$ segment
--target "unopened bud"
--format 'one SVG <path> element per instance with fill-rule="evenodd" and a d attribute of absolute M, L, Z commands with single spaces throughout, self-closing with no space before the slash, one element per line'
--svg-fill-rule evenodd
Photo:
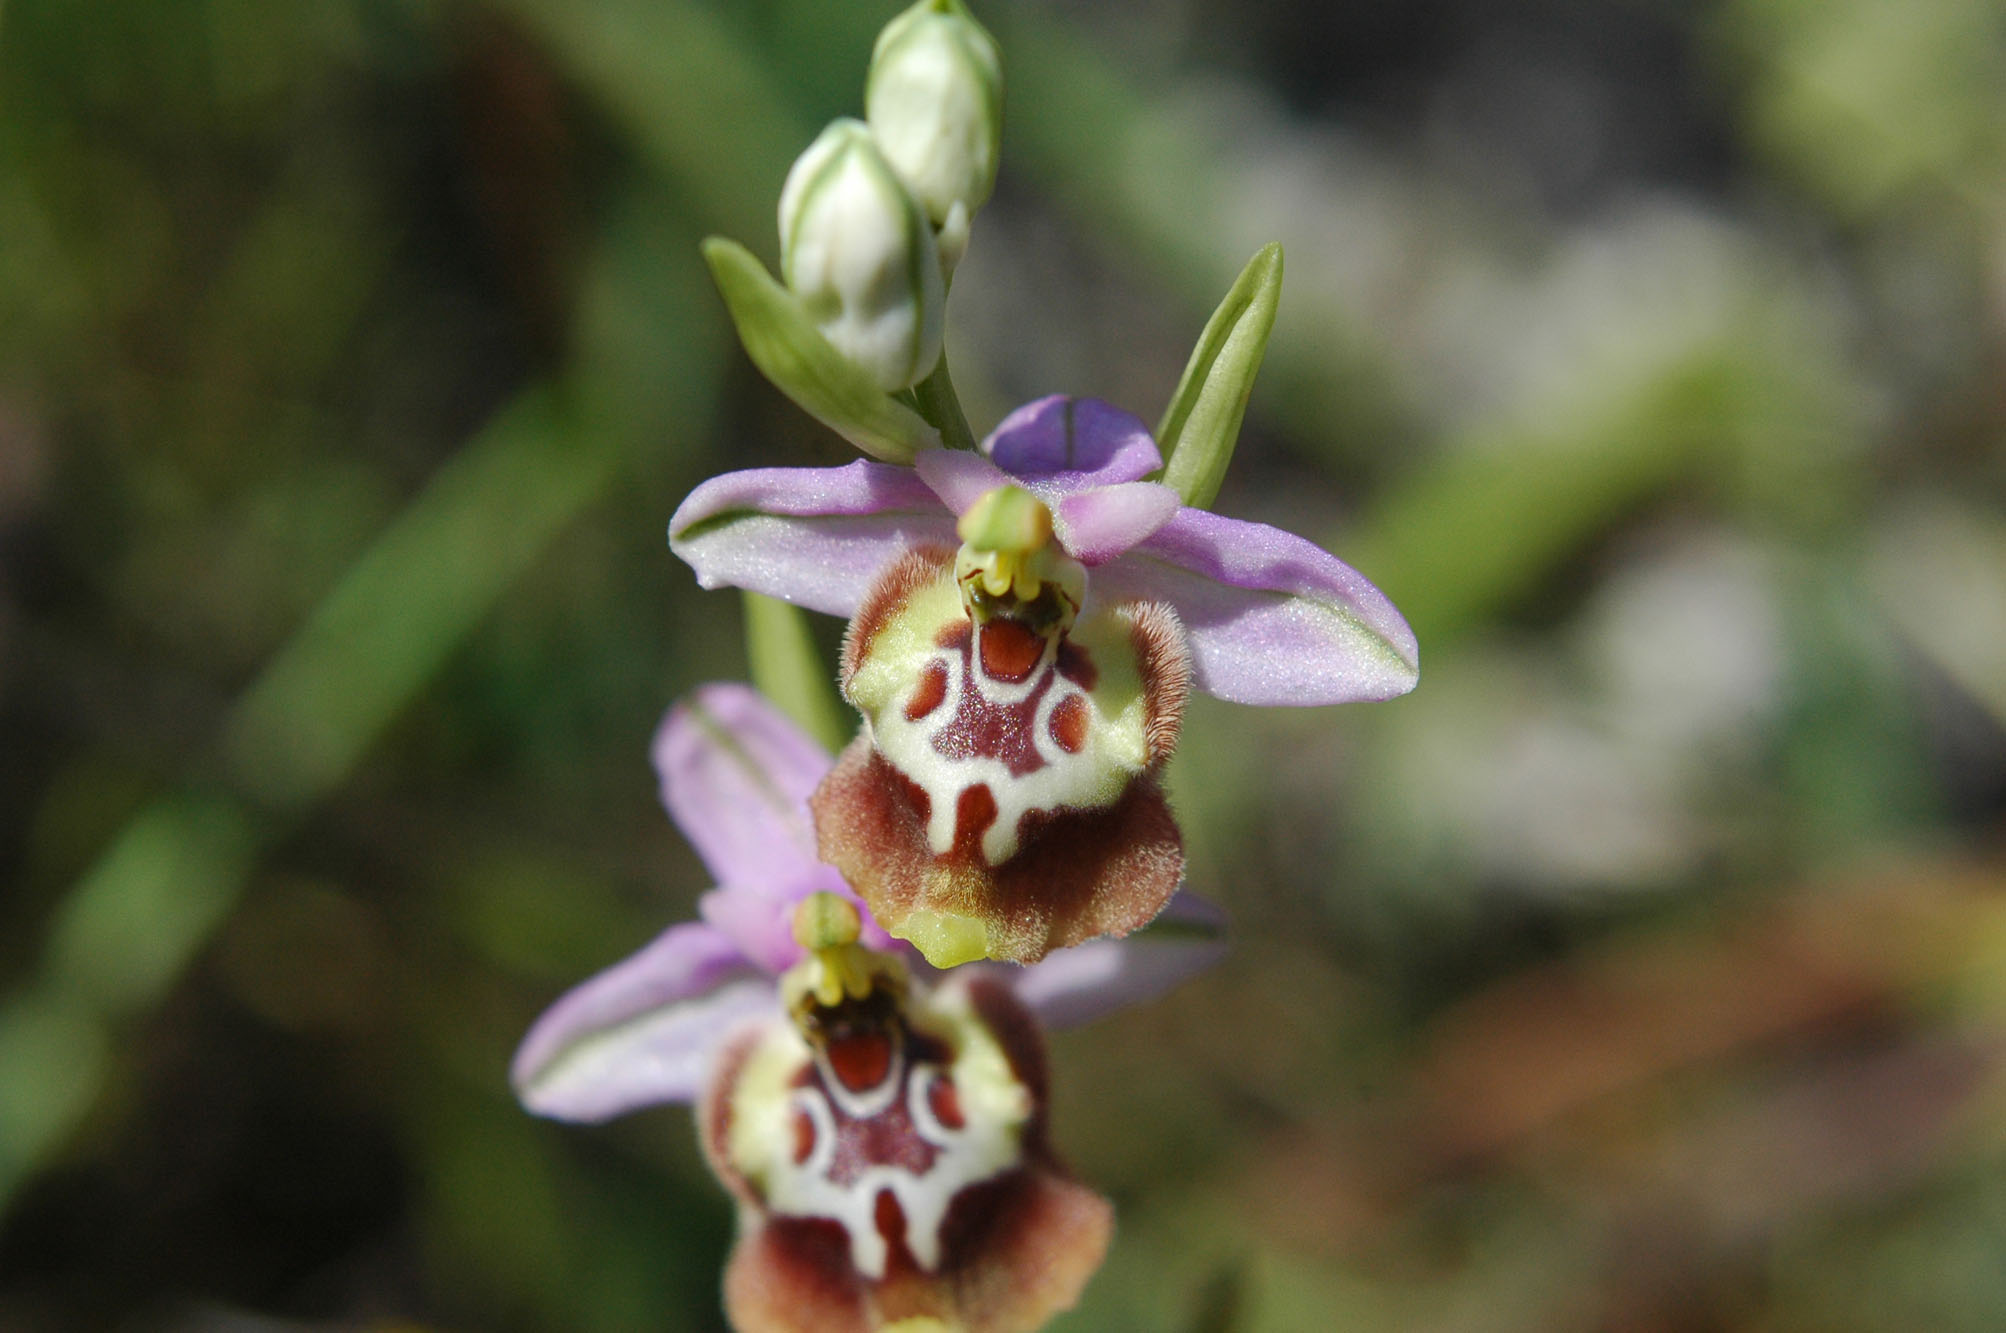
<path fill-rule="evenodd" d="M 932 372 L 942 345 L 944 292 L 936 244 L 926 216 L 860 121 L 839 118 L 795 162 L 782 191 L 779 214 L 782 276 L 826 339 L 889 393 L 910 386 Z"/>
<path fill-rule="evenodd" d="M 945 224 L 956 203 L 970 216 L 987 201 L 995 181 L 1000 142 L 1002 99 L 1001 59 L 995 41 L 958 0 L 921 0 L 889 23 L 876 42 L 865 94 L 867 120 L 884 154 L 904 178 L 936 226 Z"/>

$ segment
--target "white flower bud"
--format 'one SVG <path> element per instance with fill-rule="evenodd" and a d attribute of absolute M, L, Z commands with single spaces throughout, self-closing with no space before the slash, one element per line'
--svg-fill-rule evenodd
<path fill-rule="evenodd" d="M 782 276 L 826 339 L 888 392 L 910 387 L 931 372 L 941 352 L 945 295 L 939 257 L 929 221 L 860 121 L 839 118 L 794 163 L 781 194 L 779 214 Z"/>
<path fill-rule="evenodd" d="M 921 0 L 889 23 L 876 41 L 865 94 L 867 121 L 885 155 L 904 178 L 936 225 L 945 223 L 958 202 L 970 217 L 989 197 L 995 180 L 1000 142 L 1002 98 L 1001 58 L 995 41 L 958 0 Z"/>

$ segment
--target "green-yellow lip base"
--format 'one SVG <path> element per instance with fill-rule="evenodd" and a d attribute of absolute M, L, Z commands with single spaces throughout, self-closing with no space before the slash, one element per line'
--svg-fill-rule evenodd
<path fill-rule="evenodd" d="M 912 943 L 932 966 L 943 969 L 986 958 L 988 953 L 986 924 L 978 917 L 917 907 L 906 916 L 891 933 Z"/>

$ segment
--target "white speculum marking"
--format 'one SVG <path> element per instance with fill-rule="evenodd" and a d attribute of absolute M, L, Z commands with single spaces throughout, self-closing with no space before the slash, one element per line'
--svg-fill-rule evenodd
<path fill-rule="evenodd" d="M 734 1091 L 733 1160 L 759 1188 L 765 1205 L 774 1214 L 837 1221 L 849 1237 L 851 1263 L 859 1275 L 875 1281 L 886 1276 L 891 1244 L 878 1225 L 878 1200 L 888 1192 L 904 1217 L 904 1244 L 921 1270 L 937 1271 L 943 1259 L 942 1228 L 950 1207 L 964 1189 L 995 1177 L 1021 1163 L 1021 1133 L 1033 1109 L 1028 1092 L 1011 1074 L 1007 1057 L 964 1003 L 950 1003 L 946 1013 L 959 1046 L 946 1069 L 931 1061 L 908 1060 L 900 1045 L 881 1084 L 858 1095 L 845 1090 L 790 1029 L 776 1029 Z M 953 1080 L 962 1125 L 947 1126 L 933 1110 L 932 1092 L 941 1079 Z M 890 1141 L 898 1155 L 927 1159 L 922 1168 L 908 1162 L 858 1161 L 859 1152 Z M 814 1136 L 807 1157 L 796 1162 L 795 1114 L 805 1116 Z M 818 1067 L 816 1077 L 794 1084 L 804 1058 Z M 775 1077 L 790 1068 L 797 1072 L 776 1085 Z"/>
<path fill-rule="evenodd" d="M 976 627 L 954 644 L 942 644 L 943 632 L 967 621 L 951 577 L 914 593 L 873 641 L 851 685 L 851 697 L 863 708 L 877 752 L 925 791 L 929 802 L 927 840 L 934 855 L 946 855 L 955 845 L 962 792 L 986 785 L 997 812 L 980 837 L 981 857 L 994 867 L 1018 851 L 1020 821 L 1027 812 L 1104 807 L 1119 798 L 1129 781 L 1146 766 L 1145 707 L 1129 628 L 1119 617 L 1104 612 L 1075 624 L 1069 638 L 1091 663 L 1093 688 L 1087 690 L 1060 670 L 1060 647 L 1066 636 L 1047 633 L 1033 667 L 1019 680 L 1002 679 L 983 669 L 982 635 L 993 632 L 1027 635 L 1030 631 L 1002 621 Z M 1053 721 L 1072 699 L 1080 715 L 1073 730 L 1077 751 L 1060 744 Z M 930 680 L 945 679 L 945 693 L 928 709 L 934 688 Z"/>

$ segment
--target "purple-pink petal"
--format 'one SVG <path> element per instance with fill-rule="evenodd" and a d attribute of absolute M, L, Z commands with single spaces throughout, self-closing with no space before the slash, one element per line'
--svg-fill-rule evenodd
<path fill-rule="evenodd" d="M 1065 551 L 1084 564 L 1095 567 L 1122 554 L 1162 527 L 1181 508 L 1178 494 L 1169 487 L 1149 482 L 1127 482 L 1084 490 L 1058 498 L 1052 509 L 1056 536 Z"/>
<path fill-rule="evenodd" d="M 806 801 L 831 765 L 829 755 L 751 687 L 731 682 L 701 686 L 668 712 L 651 747 L 664 805 L 720 883 L 782 883 L 801 880 L 820 865 Z"/>
<path fill-rule="evenodd" d="M 706 924 L 684 923 L 670 928 L 639 952 L 567 992 L 536 1021 L 523 1041 L 512 1064 L 511 1079 L 523 1104 L 537 1114 L 572 1121 L 600 1121 L 649 1104 L 695 1099 L 713 1053 L 738 1023 L 776 1006 L 772 979 L 754 969 L 729 939 Z"/>
<path fill-rule="evenodd" d="M 1307 540 L 1277 528 L 1185 507 L 1138 546 L 1095 571 L 1092 595 L 1112 600 L 1153 599 L 1172 603 L 1184 624 L 1193 658 L 1193 685 L 1222 699 L 1254 705 L 1316 705 L 1391 698 L 1411 690 L 1418 676 L 1418 651 L 1412 631 L 1388 599 L 1363 576 Z"/>
<path fill-rule="evenodd" d="M 1182 889 L 1147 929 L 1119 940 L 1101 939 L 1049 954 L 1039 962 L 1009 974 L 1016 993 L 1049 1028 L 1075 1026 L 1127 1006 L 1155 998 L 1220 960 L 1226 950 L 1224 914 L 1214 905 Z"/>
<path fill-rule="evenodd" d="M 984 495 L 997 488 L 1013 482 L 1013 478 L 981 455 L 963 450 L 931 449 L 919 452 L 914 461 L 914 469 L 936 497 L 956 517 L 964 513 Z"/>
<path fill-rule="evenodd" d="M 1140 480 L 1162 468 L 1162 456 L 1143 421 L 1098 399 L 1052 396 L 1031 402 L 1010 414 L 982 444 L 982 451 L 1004 470 L 1022 479 L 1047 481 L 1060 492 Z"/>
<path fill-rule="evenodd" d="M 923 451 L 914 461 L 917 472 L 949 510 L 960 516 L 986 493 L 1006 484 L 1018 484 L 1038 495 L 1053 511 L 1055 534 L 1064 550 L 1084 564 L 1093 565 L 1112 559 L 1148 536 L 1175 514 L 1180 504 L 1174 490 L 1156 483 L 1132 481 L 1100 485 L 1083 485 L 1080 473 L 1013 476 L 979 454 L 944 449 Z"/>
<path fill-rule="evenodd" d="M 703 587 L 735 586 L 777 597 L 827 614 L 853 615 L 876 574 L 913 544 L 955 544 L 953 518 L 912 468 L 862 460 L 828 469 L 778 468 L 746 470 L 713 478 L 694 489 L 670 520 L 670 547 L 692 567 Z"/>
<path fill-rule="evenodd" d="M 791 881 L 762 881 L 726 884 L 704 895 L 697 904 L 704 921 L 731 938 L 754 964 L 776 976 L 800 960 L 804 952 L 792 934 L 793 907 L 803 898 L 817 891 L 835 893 L 858 905 L 863 924 L 862 943 L 879 950 L 892 947 L 890 936 L 877 925 L 862 902 L 833 867 L 818 864 Z"/>

